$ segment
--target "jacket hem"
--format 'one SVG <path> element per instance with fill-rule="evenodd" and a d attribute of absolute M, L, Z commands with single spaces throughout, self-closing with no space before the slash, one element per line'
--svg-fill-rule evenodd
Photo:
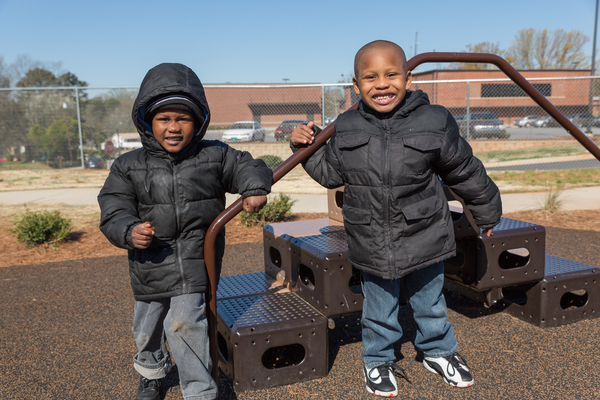
<path fill-rule="evenodd" d="M 437 257 L 428 260 L 422 263 L 411 266 L 404 269 L 395 269 L 396 274 L 392 275 L 391 273 L 385 273 L 378 268 L 365 264 L 358 263 L 353 260 L 349 257 L 349 262 L 356 268 L 379 277 L 383 279 L 398 279 L 403 277 L 411 273 L 452 257 L 456 255 L 456 248 L 452 249 L 452 250 L 442 254 Z"/>

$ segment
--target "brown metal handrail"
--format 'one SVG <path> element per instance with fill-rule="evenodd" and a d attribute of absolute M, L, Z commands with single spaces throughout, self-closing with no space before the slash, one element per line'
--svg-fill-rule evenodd
<path fill-rule="evenodd" d="M 539 105 L 561 125 L 593 155 L 600 161 L 600 149 L 551 103 L 540 93 L 515 69 L 502 58 L 493 54 L 475 53 L 443 53 L 433 52 L 417 55 L 408 61 L 408 70 L 414 70 L 418 65 L 429 62 L 489 63 L 494 64 L 518 85 Z M 210 356 L 213 364 L 212 375 L 218 385 L 218 373 L 217 318 L 217 310 L 216 299 L 217 285 L 215 249 L 215 242 L 218 233 L 223 226 L 238 214 L 242 209 L 242 200 L 238 199 L 218 216 L 209 227 L 205 240 L 205 261 L 209 279 L 210 289 L 206 295 L 207 311 L 206 311 L 209 328 Z M 334 122 L 317 135 L 313 144 L 296 152 L 273 171 L 273 185 L 330 138 L 333 131 Z M 357 107 L 356 103 L 348 109 L 353 109 Z"/>

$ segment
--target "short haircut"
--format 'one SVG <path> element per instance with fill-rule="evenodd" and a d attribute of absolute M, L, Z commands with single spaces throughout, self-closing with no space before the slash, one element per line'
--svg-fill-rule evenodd
<path fill-rule="evenodd" d="M 359 49 L 355 56 L 354 63 L 354 74 L 358 79 L 358 66 L 363 56 L 367 53 L 372 50 L 384 50 L 390 49 L 394 51 L 398 52 L 404 65 L 404 72 L 407 73 L 407 65 L 405 53 L 403 49 L 398 45 L 390 41 L 384 40 L 376 40 L 365 45 Z"/>

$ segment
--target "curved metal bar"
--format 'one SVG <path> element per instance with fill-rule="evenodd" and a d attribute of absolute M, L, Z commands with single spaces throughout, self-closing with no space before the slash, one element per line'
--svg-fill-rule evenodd
<path fill-rule="evenodd" d="M 408 69 L 412 70 L 422 63 L 431 62 L 449 62 L 472 63 L 490 63 L 495 65 L 501 70 L 514 82 L 526 92 L 531 98 L 560 124 L 570 134 L 592 154 L 600 161 L 600 148 L 589 138 L 582 132 L 545 97 L 534 88 L 532 84 L 528 81 L 504 59 L 494 54 L 478 53 L 457 53 L 431 52 L 417 55 L 408 61 Z"/>
<path fill-rule="evenodd" d="M 440 53 L 436 52 L 419 54 L 408 61 L 408 70 L 414 70 L 418 65 L 428 62 L 490 63 L 497 66 L 572 135 L 591 153 L 600 160 L 600 149 L 521 75 L 501 57 L 492 54 L 476 53 Z M 215 242 L 218 233 L 224 226 L 229 221 L 242 210 L 242 200 L 238 199 L 215 219 L 209 228 L 205 237 L 204 252 L 205 262 L 209 279 L 210 290 L 206 294 L 207 316 L 209 331 L 210 354 L 212 362 L 212 377 L 218 383 L 218 362 L 219 358 L 217 342 L 217 304 L 216 300 L 217 284 L 215 250 Z M 296 152 L 273 171 L 273 184 L 279 180 L 322 145 L 332 134 L 335 121 L 317 135 L 313 144 Z M 357 108 L 357 103 L 348 109 Z"/>

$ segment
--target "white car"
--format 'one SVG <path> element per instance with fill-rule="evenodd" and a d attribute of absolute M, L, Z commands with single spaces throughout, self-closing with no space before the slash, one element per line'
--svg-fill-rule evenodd
<path fill-rule="evenodd" d="M 265 137 L 265 130 L 257 121 L 238 121 L 233 124 L 226 130 L 222 133 L 222 140 L 226 142 L 231 142 L 240 141 L 244 142 L 259 141 L 264 141 Z"/>

